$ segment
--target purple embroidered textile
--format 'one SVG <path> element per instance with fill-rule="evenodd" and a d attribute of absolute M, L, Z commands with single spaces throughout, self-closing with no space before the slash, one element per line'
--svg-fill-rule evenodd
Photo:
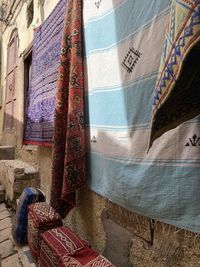
<path fill-rule="evenodd" d="M 49 16 L 42 25 L 35 30 L 33 43 L 32 62 L 32 66 L 31 79 L 27 95 L 25 127 L 24 134 L 24 144 L 30 144 L 51 146 L 52 142 L 55 99 L 57 77 L 62 34 L 64 23 L 64 18 L 67 0 L 60 0 L 60 1 Z"/>

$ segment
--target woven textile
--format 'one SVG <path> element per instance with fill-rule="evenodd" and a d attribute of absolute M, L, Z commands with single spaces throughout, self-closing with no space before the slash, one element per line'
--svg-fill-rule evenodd
<path fill-rule="evenodd" d="M 98 255 L 95 251 L 89 248 L 86 248 L 76 253 L 73 257 L 71 256 L 64 256 L 62 260 L 63 263 L 60 265 L 63 267 L 72 267 L 70 266 L 77 267 L 115 267 L 115 265 L 114 265 L 104 257 L 102 255 Z"/>
<path fill-rule="evenodd" d="M 66 0 L 61 0 L 43 24 L 35 30 L 33 43 L 32 66 L 31 78 L 27 97 L 26 118 L 25 122 L 24 141 L 25 144 L 45 145 L 49 147 L 52 143 L 53 129 L 53 123 L 55 103 L 56 82 L 58 73 L 57 71 L 61 46 L 61 40 L 64 21 L 64 16 L 66 5 Z"/>
<path fill-rule="evenodd" d="M 82 46 L 82 0 L 69 0 L 67 3 L 67 9 L 65 19 L 65 24 L 63 33 L 62 44 L 60 59 L 60 64 L 58 70 L 57 92 L 56 97 L 56 104 L 54 126 L 54 140 L 53 151 L 52 174 L 51 197 L 51 205 L 64 217 L 71 208 L 75 206 L 75 190 L 81 187 L 85 182 L 85 141 L 83 93 L 83 69 Z"/>
<path fill-rule="evenodd" d="M 84 26 L 85 70 L 85 83 L 87 142 L 88 144 L 87 171 L 88 182 L 90 189 L 107 198 L 113 202 L 133 212 L 187 229 L 200 232 L 199 180 L 200 156 L 199 148 L 200 142 L 200 115 L 163 134 L 161 138 L 157 138 L 148 153 L 152 114 L 152 98 L 155 92 L 156 82 L 160 73 L 160 62 L 165 39 L 166 29 L 169 25 L 169 19 L 172 15 L 172 0 L 157 0 L 153 1 L 141 0 L 103 0 L 95 1 L 84 1 L 83 14 Z M 189 14 L 192 11 L 194 35 L 199 22 L 199 12 L 196 5 L 195 12 L 188 8 L 194 2 L 199 5 L 199 1 L 176 1 L 175 5 L 183 4 L 182 10 Z M 195 65 L 199 58 L 197 53 L 198 47 L 195 43 L 194 52 L 190 56 L 197 61 L 192 60 Z M 199 67 L 199 62 L 197 68 L 187 63 L 191 77 L 195 74 Z M 176 16 L 177 28 L 184 17 Z M 181 82 L 188 84 L 188 75 L 184 75 L 186 80 Z M 180 38 L 180 41 L 186 42 L 187 38 Z M 185 57 L 190 61 L 189 54 Z M 193 99 L 195 107 L 197 101 Z M 187 33 L 190 34 L 190 26 Z M 186 98 L 190 103 L 190 97 Z M 177 55 L 176 60 L 180 59 Z"/>
<path fill-rule="evenodd" d="M 17 244 L 23 245 L 27 244 L 27 235 L 28 215 L 28 205 L 29 205 L 36 202 L 40 202 L 45 200 L 45 198 L 41 191 L 30 187 L 26 187 L 23 191 L 19 199 L 19 200 L 14 220 L 12 226 L 12 234 L 14 239 Z"/>
<path fill-rule="evenodd" d="M 158 78 L 154 95 L 153 112 L 151 136 L 150 144 L 165 132 L 174 128 L 181 123 L 194 117 L 200 113 L 200 68 L 199 64 L 200 52 L 200 1 L 195 0 L 191 1 L 183 0 L 177 1 L 173 0 L 171 6 L 170 20 L 168 25 L 162 53 Z"/>
<path fill-rule="evenodd" d="M 58 266 L 61 264 L 61 260 L 63 256 L 68 255 L 72 255 L 77 251 L 83 248 L 89 244 L 85 241 L 81 239 L 72 231 L 69 228 L 65 227 L 59 227 L 54 229 L 47 231 L 41 235 L 42 244 L 41 245 L 40 256 L 39 258 L 40 266 Z"/>
<path fill-rule="evenodd" d="M 40 248 L 40 233 L 44 233 L 43 232 L 63 225 L 60 217 L 58 213 L 49 205 L 45 202 L 39 202 L 41 203 L 36 203 L 29 206 L 28 209 L 28 244 L 33 257 L 36 262 L 37 262 L 39 250 Z"/>
<path fill-rule="evenodd" d="M 64 227 L 58 227 L 60 228 L 53 229 L 42 234 L 41 235 L 41 246 L 39 260 L 39 267 L 54 267 L 58 266 L 67 267 L 73 266 L 74 267 L 79 267 L 83 266 L 92 267 L 109 267 L 113 266 L 109 261 L 87 246 L 87 242 L 83 241 L 68 228 Z"/>

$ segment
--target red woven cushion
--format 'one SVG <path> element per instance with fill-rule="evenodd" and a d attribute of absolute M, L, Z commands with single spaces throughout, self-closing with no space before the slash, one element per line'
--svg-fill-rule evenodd
<path fill-rule="evenodd" d="M 88 242 L 87 242 L 83 240 L 79 237 L 71 230 L 67 227 L 66 226 L 62 226 L 45 232 L 41 235 L 42 242 L 43 240 L 48 246 L 53 253 L 58 256 L 61 257 L 64 255 L 72 255 L 77 251 L 85 247 L 86 246 L 88 246 Z"/>
<path fill-rule="evenodd" d="M 50 205 L 45 202 L 38 202 L 40 203 L 35 203 L 31 205 L 29 205 L 28 210 L 29 210 L 29 214 L 33 221 L 33 223 L 35 227 L 39 227 L 43 225 L 48 224 L 54 223 L 62 220 L 60 216 Z"/>
<path fill-rule="evenodd" d="M 41 234 L 41 246 L 39 260 L 39 266 L 42 267 L 101 267 L 116 267 L 111 263 L 105 258 L 95 251 L 88 246 L 87 242 L 81 239 L 73 232 L 68 228 L 63 226 L 58 228 L 47 231 Z"/>
<path fill-rule="evenodd" d="M 103 256 L 98 254 L 97 252 L 92 249 L 88 247 L 86 247 L 81 250 L 77 251 L 73 256 L 67 255 L 63 256 L 60 263 L 59 267 L 115 267 L 115 265 L 114 265 L 104 257 Z"/>

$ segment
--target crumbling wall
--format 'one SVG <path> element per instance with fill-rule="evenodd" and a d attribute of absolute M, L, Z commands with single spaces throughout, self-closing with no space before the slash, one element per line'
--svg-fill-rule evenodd
<path fill-rule="evenodd" d="M 116 229 L 120 226 L 130 232 L 130 238 L 126 237 L 127 243 L 125 257 L 128 257 L 127 262 L 129 262 L 135 267 L 173 267 L 177 266 L 184 267 L 196 267 L 200 266 L 200 235 L 188 231 L 182 230 L 176 227 L 160 222 L 156 221 L 154 226 L 153 235 L 150 225 L 150 219 L 140 215 L 135 214 L 122 208 L 106 199 L 100 196 L 86 188 L 79 190 L 77 206 L 74 210 L 72 210 L 65 220 L 65 223 L 71 227 L 81 236 L 89 240 L 94 248 L 103 253 L 106 247 L 107 243 L 106 239 L 111 238 L 114 233 L 115 237 L 115 243 L 113 243 L 113 248 L 116 252 L 121 250 L 122 254 L 116 254 L 117 259 L 119 260 L 117 267 L 129 267 L 124 265 L 120 265 L 120 262 L 126 262 L 121 258 L 124 250 L 124 245 L 121 240 L 123 233 L 119 230 L 118 243 L 116 240 Z M 108 219 L 112 222 L 108 232 L 106 233 L 104 228 L 105 212 Z"/>

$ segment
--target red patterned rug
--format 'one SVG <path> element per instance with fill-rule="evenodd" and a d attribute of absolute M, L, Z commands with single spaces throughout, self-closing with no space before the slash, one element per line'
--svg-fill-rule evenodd
<path fill-rule="evenodd" d="M 69 210 L 75 206 L 75 190 L 79 188 L 84 184 L 86 179 L 85 156 L 85 136 L 84 117 L 83 84 L 84 86 L 83 73 L 82 38 L 82 0 L 68 0 L 67 5 L 61 50 L 60 63 L 58 70 L 57 90 L 54 126 L 53 158 L 52 167 L 51 205 L 57 210 L 62 217 L 65 217 Z"/>

